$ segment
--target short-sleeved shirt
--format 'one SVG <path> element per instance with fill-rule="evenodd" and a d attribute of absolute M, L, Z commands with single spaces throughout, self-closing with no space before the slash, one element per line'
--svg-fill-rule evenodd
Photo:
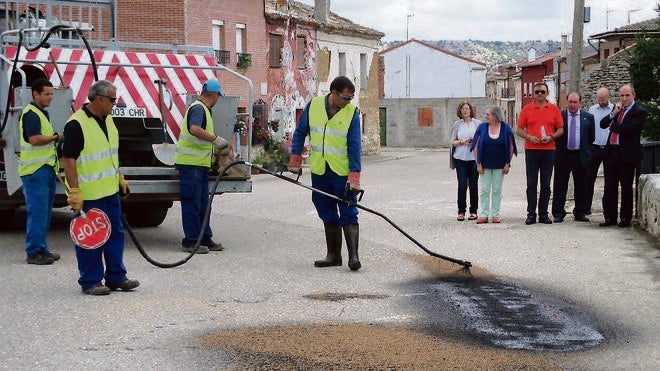
<path fill-rule="evenodd" d="M 544 127 L 547 136 L 552 135 L 560 128 L 564 126 L 560 110 L 557 106 L 547 101 L 544 106 L 540 107 L 534 101 L 524 106 L 520 114 L 518 122 L 518 127 L 526 129 L 528 134 L 536 137 L 541 138 L 541 127 Z M 535 144 L 526 139 L 525 145 L 525 149 L 542 150 L 555 150 L 555 142 L 551 141 L 544 143 Z"/>
<path fill-rule="evenodd" d="M 23 139 L 29 143 L 29 137 L 42 134 L 41 131 L 41 122 L 39 117 L 34 111 L 29 111 L 24 114 L 22 119 L 23 129 Z M 48 112 L 42 109 L 34 103 L 30 103 L 37 108 L 48 118 L 49 118 Z"/>
<path fill-rule="evenodd" d="M 64 138 L 62 148 L 62 157 L 77 159 L 84 147 L 84 138 L 81 126 L 77 120 L 72 120 L 66 123 L 63 134 Z M 108 136 L 105 120 L 98 117 L 93 114 L 87 109 L 87 104 L 82 108 L 88 116 L 93 118 L 99 125 L 106 136 L 106 139 Z"/>
<path fill-rule="evenodd" d="M 190 131 L 190 125 L 196 126 L 200 126 L 204 131 L 206 128 L 206 113 L 204 109 L 201 105 L 193 105 L 188 109 L 187 117 L 188 131 Z"/>

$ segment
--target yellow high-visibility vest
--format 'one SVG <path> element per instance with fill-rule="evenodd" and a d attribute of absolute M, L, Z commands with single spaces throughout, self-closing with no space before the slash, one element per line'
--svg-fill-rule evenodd
<path fill-rule="evenodd" d="M 325 171 L 326 162 L 333 172 L 341 176 L 347 176 L 349 172 L 349 163 L 347 147 L 348 139 L 348 131 L 356 109 L 356 105 L 348 104 L 329 119 L 325 106 L 325 96 L 312 98 L 309 111 L 310 141 L 311 150 L 310 157 L 310 172 L 317 175 L 323 175 Z"/>
<path fill-rule="evenodd" d="M 204 109 L 206 116 L 206 126 L 205 131 L 214 136 L 214 126 L 211 112 L 205 104 L 199 100 L 192 103 L 188 108 L 184 117 L 181 127 L 180 135 L 178 139 L 175 157 L 175 164 L 180 165 L 189 165 L 200 166 L 209 168 L 211 167 L 213 151 L 213 143 L 199 139 L 190 133 L 188 129 L 188 113 L 193 106 L 197 105 L 201 105 Z"/>
<path fill-rule="evenodd" d="M 80 109 L 71 116 L 69 120 L 77 120 L 80 124 L 84 139 L 84 146 L 76 162 L 79 186 L 82 192 L 83 200 L 95 200 L 115 194 L 119 191 L 119 170 L 118 147 L 119 141 L 118 132 L 111 116 L 106 116 L 105 121 L 108 134 L 107 138 L 97 121 L 92 117 L 88 116 L 86 110 Z"/>
<path fill-rule="evenodd" d="M 56 149 L 54 143 L 49 143 L 45 145 L 37 146 L 31 144 L 25 141 L 24 137 L 23 118 L 26 113 L 30 111 L 36 113 L 40 121 L 40 131 L 42 135 L 49 136 L 54 135 L 54 130 L 52 124 L 42 110 L 30 102 L 23 110 L 19 120 L 20 149 L 19 164 L 19 176 L 25 176 L 33 174 L 43 166 L 48 165 L 54 168 L 56 172 L 58 163 Z"/>

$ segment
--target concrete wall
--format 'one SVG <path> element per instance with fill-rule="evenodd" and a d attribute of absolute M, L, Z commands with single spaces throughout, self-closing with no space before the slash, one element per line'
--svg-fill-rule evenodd
<path fill-rule="evenodd" d="M 483 121 L 484 106 L 494 104 L 494 100 L 487 98 L 444 98 L 442 99 L 387 99 L 381 100 L 381 106 L 386 112 L 386 145 L 397 147 L 449 147 L 452 124 L 458 119 L 456 112 L 459 103 L 467 100 L 477 108 L 477 118 Z"/>
<path fill-rule="evenodd" d="M 641 227 L 645 228 L 650 234 L 656 237 L 660 237 L 660 174 L 644 174 L 640 176 L 638 184 L 638 202 L 637 206 L 638 216 L 638 221 Z"/>

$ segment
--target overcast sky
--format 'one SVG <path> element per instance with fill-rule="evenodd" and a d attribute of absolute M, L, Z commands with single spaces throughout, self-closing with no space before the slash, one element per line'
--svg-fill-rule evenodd
<path fill-rule="evenodd" d="M 561 40 L 561 33 L 568 34 L 570 43 L 574 4 L 573 0 L 364 0 L 330 0 L 331 11 L 354 22 L 385 33 L 384 41 L 405 40 L 407 25 L 409 38 L 424 40 L 467 40 L 514 41 L 537 40 Z M 585 0 L 585 6 L 591 7 L 591 21 L 584 26 L 584 39 L 591 35 L 628 24 L 628 18 L 634 23 L 656 17 L 657 0 Z M 299 0 L 303 3 L 313 5 L 315 0 Z"/>

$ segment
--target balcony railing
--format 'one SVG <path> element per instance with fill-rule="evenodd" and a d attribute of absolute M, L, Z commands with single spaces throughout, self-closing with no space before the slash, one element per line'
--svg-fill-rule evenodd
<path fill-rule="evenodd" d="M 226 65 L 230 63 L 230 52 L 225 50 L 214 50 L 216 62 L 222 65 Z"/>

